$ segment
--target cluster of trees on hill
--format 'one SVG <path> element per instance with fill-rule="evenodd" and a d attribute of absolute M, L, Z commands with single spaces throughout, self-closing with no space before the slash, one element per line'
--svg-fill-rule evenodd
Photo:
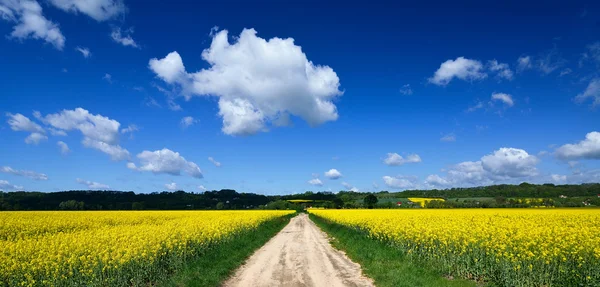
<path fill-rule="evenodd" d="M 414 197 L 439 198 L 447 199 L 445 203 L 433 202 L 429 204 L 431 208 L 474 207 L 525 207 L 532 204 L 552 206 L 578 206 L 590 204 L 600 206 L 600 184 L 564 185 L 545 184 L 541 185 L 523 183 L 519 185 L 501 185 L 467 188 L 456 188 L 441 190 L 410 190 L 393 193 L 382 191 L 376 193 L 343 191 L 337 193 L 308 191 L 304 193 L 276 196 L 271 196 L 249 193 L 242 193 L 229 189 L 199 193 L 180 191 L 171 192 L 137 193 L 130 191 L 101 191 L 81 190 L 54 192 L 0 192 L 0 210 L 187 210 L 208 209 L 212 210 L 225 209 L 300 209 L 306 206 L 320 206 L 332 208 L 397 208 L 395 199 Z M 542 203 L 525 203 L 517 198 L 548 198 Z M 296 204 L 287 201 L 296 199 L 310 200 L 310 203 Z M 470 200 L 452 200 L 458 198 L 475 198 Z M 483 201 L 476 198 L 491 198 L 491 200 Z"/>

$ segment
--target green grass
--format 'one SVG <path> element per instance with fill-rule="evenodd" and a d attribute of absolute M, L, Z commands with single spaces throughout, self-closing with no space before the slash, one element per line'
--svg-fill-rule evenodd
<path fill-rule="evenodd" d="M 401 251 L 383 243 L 369 238 L 364 233 L 338 224 L 332 223 L 311 214 L 310 217 L 318 226 L 333 238 L 331 242 L 335 248 L 345 251 L 348 257 L 361 265 L 365 275 L 373 279 L 377 287 L 390 286 L 396 287 L 403 286 L 411 287 L 420 286 L 477 286 L 476 282 L 465 280 L 450 280 L 444 277 L 444 274 L 437 272 L 433 269 L 409 260 L 406 257 Z"/>
<path fill-rule="evenodd" d="M 276 234 L 288 223 L 292 215 L 289 215 L 263 224 L 256 229 L 249 232 L 241 233 L 230 240 L 209 250 L 199 258 L 191 262 L 181 269 L 177 271 L 171 276 L 156 284 L 156 286 L 220 286 L 222 282 L 228 278 L 244 261 Z"/>

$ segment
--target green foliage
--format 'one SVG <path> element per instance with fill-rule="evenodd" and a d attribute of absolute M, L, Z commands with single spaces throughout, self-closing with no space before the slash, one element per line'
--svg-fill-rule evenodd
<path fill-rule="evenodd" d="M 220 286 L 222 282 L 228 278 L 253 252 L 262 246 L 288 223 L 291 215 L 268 222 L 264 223 L 256 229 L 248 232 L 240 233 L 227 242 L 214 247 L 204 253 L 194 261 L 186 263 L 184 267 L 175 271 L 172 275 L 165 278 L 155 284 L 147 284 L 147 286 Z"/>
<path fill-rule="evenodd" d="M 59 209 L 62 210 L 84 210 L 84 202 L 80 201 L 70 200 L 66 201 L 64 201 L 59 204 Z"/>
<path fill-rule="evenodd" d="M 374 240 L 370 238 L 363 232 L 340 225 L 328 222 L 311 214 L 310 217 L 318 226 L 333 238 L 332 245 L 337 248 L 344 251 L 353 261 L 359 263 L 362 267 L 364 274 L 373 279 L 376 286 L 404 287 L 423 286 L 478 286 L 474 281 L 460 280 L 449 280 L 444 278 L 444 274 L 437 272 L 435 267 L 418 263 L 408 259 L 406 255 L 397 249 L 380 241 Z"/>
<path fill-rule="evenodd" d="M 378 198 L 374 195 L 373 194 L 369 194 L 363 199 L 365 206 L 367 206 L 369 208 L 373 208 L 377 203 L 378 202 Z"/>

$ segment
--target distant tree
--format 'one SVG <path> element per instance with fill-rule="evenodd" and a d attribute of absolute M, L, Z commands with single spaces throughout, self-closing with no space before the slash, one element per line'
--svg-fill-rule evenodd
<path fill-rule="evenodd" d="M 218 202 L 216 205 L 216 209 L 220 210 L 225 208 L 223 207 L 225 206 L 223 202 Z"/>
<path fill-rule="evenodd" d="M 67 200 L 69 201 L 64 201 L 59 204 L 59 208 L 62 210 L 83 210 L 84 208 L 84 202 L 73 200 Z"/>
<path fill-rule="evenodd" d="M 377 203 L 378 202 L 378 198 L 374 195 L 372 194 L 370 194 L 366 196 L 363 201 L 364 201 L 364 204 L 370 209 L 374 207 Z"/>
<path fill-rule="evenodd" d="M 132 205 L 132 209 L 135 210 L 144 210 L 145 208 L 145 203 L 143 202 L 133 202 Z"/>

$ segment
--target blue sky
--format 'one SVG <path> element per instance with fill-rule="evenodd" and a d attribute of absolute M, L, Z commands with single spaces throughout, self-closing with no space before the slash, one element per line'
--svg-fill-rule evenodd
<path fill-rule="evenodd" d="M 446 1 L 400 4 L 372 1 L 365 3 L 301 1 L 223 1 L 219 3 L 97 0 L 0 0 L 0 58 L 2 86 L 0 101 L 0 190 L 29 190 L 110 189 L 146 192 L 182 189 L 195 192 L 225 188 L 267 194 L 283 194 L 313 190 L 396 190 L 420 188 L 441 188 L 523 182 L 578 183 L 600 181 L 600 5 L 592 1 L 559 1 L 540 4 L 518 1 L 491 3 L 462 2 L 449 5 Z"/>

